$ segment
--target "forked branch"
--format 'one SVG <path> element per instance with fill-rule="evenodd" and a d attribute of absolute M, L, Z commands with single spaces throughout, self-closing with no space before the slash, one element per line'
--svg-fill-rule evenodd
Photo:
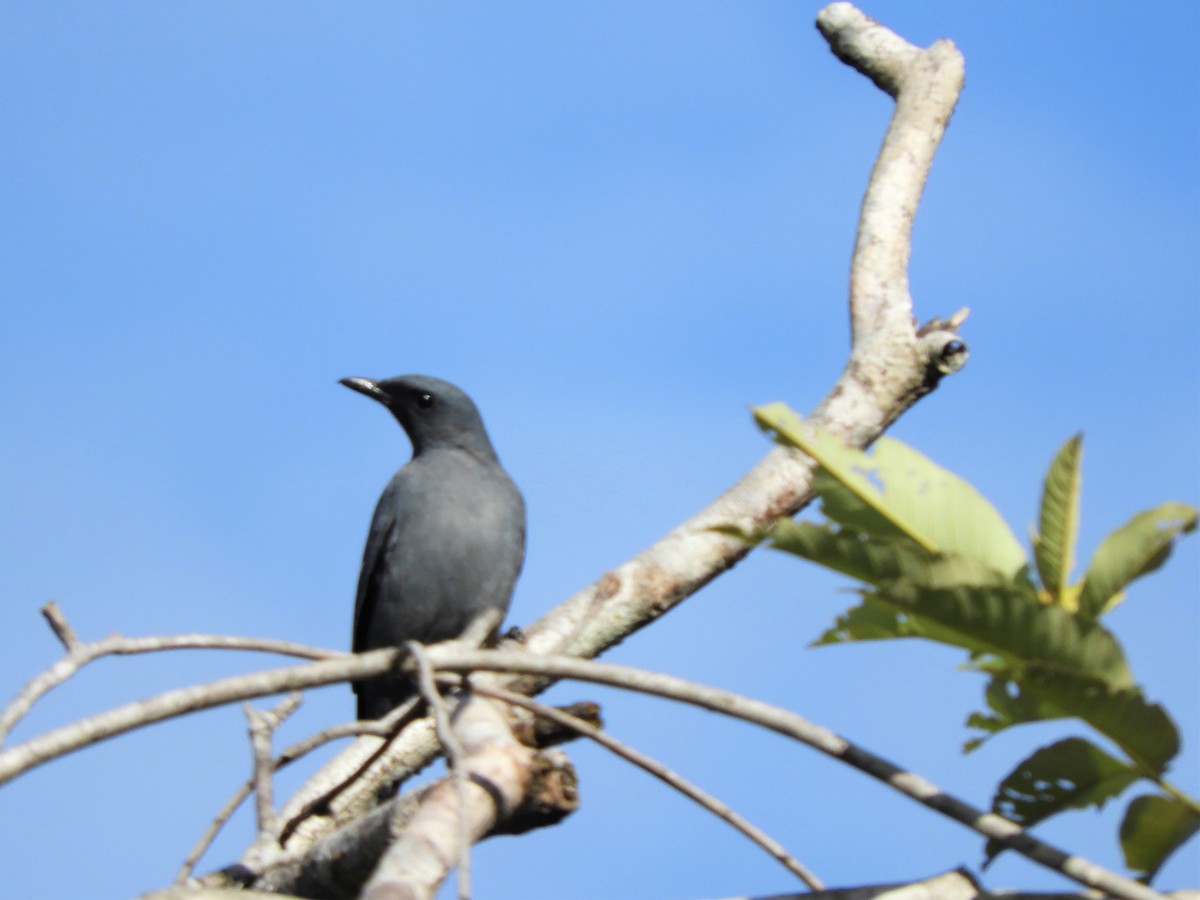
<path fill-rule="evenodd" d="M 962 81 L 962 58 L 947 41 L 923 51 L 867 19 L 847 4 L 835 4 L 821 13 L 821 31 L 845 61 L 872 77 L 892 71 L 886 83 L 897 100 L 896 112 L 870 181 L 859 227 L 851 274 L 852 349 L 844 372 L 811 417 L 858 448 L 872 443 L 888 425 L 965 360 L 967 350 L 956 334 L 966 311 L 934 319 L 919 331 L 914 324 L 906 272 L 911 243 L 911 223 L 936 149 L 953 110 Z M 710 505 L 632 559 L 616 567 L 525 629 L 524 652 L 593 658 L 658 618 L 743 558 L 750 550 L 744 542 L 713 530 L 718 525 L 753 533 L 784 515 L 795 514 L 811 500 L 812 464 L 802 454 L 779 446 Z M 316 775 L 285 808 L 285 819 L 312 808 L 311 797 L 323 795 L 374 756 L 361 778 L 297 828 L 288 845 L 297 850 L 368 809 L 375 791 L 420 769 L 438 752 L 429 724 L 417 722 L 381 749 L 379 740 L 363 737 Z M 548 678 L 503 676 L 495 686 L 529 695 L 547 687 Z"/>

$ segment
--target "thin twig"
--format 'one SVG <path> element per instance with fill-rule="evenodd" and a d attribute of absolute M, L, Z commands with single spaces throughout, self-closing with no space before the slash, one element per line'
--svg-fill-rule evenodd
<path fill-rule="evenodd" d="M 41 611 L 49 626 L 69 654 L 75 652 L 80 643 L 77 636 L 61 611 L 56 601 L 51 600 L 44 605 Z"/>
<path fill-rule="evenodd" d="M 295 743 L 284 749 L 273 762 L 273 771 L 277 771 L 324 745 L 338 739 L 368 735 L 387 737 L 395 730 L 388 727 L 389 718 L 376 721 L 360 721 L 333 726 Z M 217 814 L 185 858 L 175 878 L 175 884 L 182 884 L 190 877 L 196 865 L 206 852 L 220 831 L 254 789 L 254 779 L 250 778 L 241 785 Z"/>
<path fill-rule="evenodd" d="M 557 709 L 512 692 L 473 683 L 471 688 L 475 693 L 528 709 L 536 715 L 552 720 L 593 740 L 674 788 L 732 826 L 758 845 L 800 879 L 813 890 L 824 890 L 824 885 L 814 873 L 797 860 L 777 841 L 718 799 L 655 760 L 605 732 L 576 717 Z"/>
<path fill-rule="evenodd" d="M 312 647 L 282 640 L 206 634 L 188 634 L 129 638 L 116 633 L 94 642 L 81 642 L 54 601 L 49 601 L 41 611 L 52 631 L 67 650 L 67 654 L 47 669 L 32 678 L 0 714 L 0 744 L 41 697 L 70 678 L 88 663 L 105 656 L 130 655 L 181 649 L 211 649 L 262 652 L 315 660 L 346 658 L 345 652 Z"/>
<path fill-rule="evenodd" d="M 274 731 L 300 706 L 301 694 L 294 693 L 267 712 L 259 710 L 248 703 L 244 704 L 243 709 L 248 721 L 253 758 L 252 780 L 256 797 L 256 807 L 259 842 L 265 848 L 269 842 L 276 843 L 276 814 L 273 803 L 273 773 L 275 769 L 271 749 Z"/>
<path fill-rule="evenodd" d="M 566 677 L 630 689 L 688 703 L 763 726 L 804 743 L 855 768 L 986 837 L 996 840 L 1034 861 L 1082 884 L 1125 900 L 1163 900 L 1163 895 L 1140 883 L 1039 840 L 1008 819 L 980 809 L 940 789 L 921 776 L 908 771 L 789 710 L 726 691 L 702 685 L 673 676 L 623 666 L 563 657 L 554 657 L 507 651 L 466 651 L 443 645 L 429 649 L 430 662 L 440 670 L 466 672 L 481 670 L 525 673 L 558 678 Z"/>
<path fill-rule="evenodd" d="M 181 886 L 190 878 L 196 865 L 206 852 L 218 834 L 244 800 L 250 795 L 253 789 L 253 779 L 248 779 L 221 809 L 183 861 L 173 883 Z"/>
<path fill-rule="evenodd" d="M 285 844 L 293 833 L 309 816 L 328 807 L 338 795 L 352 786 L 375 762 L 388 749 L 390 740 L 406 724 L 421 701 L 414 695 L 376 722 L 365 723 L 361 735 L 385 739 L 376 742 L 356 766 L 343 773 L 343 777 L 327 785 L 324 790 L 311 798 L 288 818 L 280 832 L 280 841 Z"/>
<path fill-rule="evenodd" d="M 421 694 L 434 716 L 436 734 L 445 752 L 448 767 L 455 782 L 459 806 L 457 822 L 458 840 L 458 866 L 457 885 L 459 900 L 469 900 L 471 892 L 470 865 L 470 840 L 466 817 L 468 799 L 466 790 L 467 778 L 463 763 L 463 749 L 453 730 L 448 711 L 448 705 L 438 689 L 427 653 L 422 645 L 416 642 L 406 642 L 405 647 L 418 668 L 418 685 Z"/>
<path fill-rule="evenodd" d="M 67 725 L 0 752 L 0 784 L 52 759 L 145 725 L 204 709 L 252 698 L 323 685 L 363 679 L 387 673 L 395 664 L 398 651 L 386 648 L 343 658 L 321 660 L 296 666 L 256 672 L 166 692 L 143 700 L 127 704 Z"/>

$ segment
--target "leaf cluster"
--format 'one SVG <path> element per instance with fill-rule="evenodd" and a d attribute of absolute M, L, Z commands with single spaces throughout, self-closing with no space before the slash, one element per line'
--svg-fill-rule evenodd
<path fill-rule="evenodd" d="M 1060 719 L 1077 719 L 1116 746 L 1116 756 L 1084 737 L 1069 737 L 1041 748 L 1015 766 L 996 789 L 992 810 L 1027 827 L 1071 808 L 1099 807 L 1140 781 L 1151 781 L 1157 788 L 1130 801 L 1119 832 L 1126 863 L 1149 881 L 1170 854 L 1200 828 L 1200 805 L 1168 783 L 1165 775 L 1181 744 L 1176 726 L 1163 707 L 1145 698 L 1116 638 L 1100 620 L 1124 599 L 1127 586 L 1164 564 L 1177 538 L 1196 529 L 1198 510 L 1183 503 L 1166 503 L 1137 515 L 1103 539 L 1079 580 L 1072 581 L 1080 515 L 1082 437 L 1076 434 L 1058 451 L 1044 481 L 1031 560 L 998 511 L 968 483 L 897 440 L 879 439 L 871 455 L 845 445 L 834 435 L 804 422 L 782 403 L 755 409 L 756 422 L 781 444 L 801 450 L 816 462 L 815 485 L 827 522 L 780 520 L 764 532 L 747 537 L 842 573 L 862 583 L 859 603 L 843 613 L 815 644 L 918 637 L 961 648 L 969 654 L 969 668 L 986 675 L 985 710 L 972 713 L 966 721 L 976 733 L 963 749 L 970 751 L 995 734 L 1022 723 Z M 992 841 L 986 851 L 988 862 L 1005 847 Z"/>

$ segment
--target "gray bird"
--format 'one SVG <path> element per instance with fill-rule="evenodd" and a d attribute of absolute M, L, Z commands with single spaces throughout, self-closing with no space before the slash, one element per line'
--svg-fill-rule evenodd
<path fill-rule="evenodd" d="M 447 382 L 427 376 L 407 375 L 376 382 L 363 378 L 344 378 L 340 383 L 385 405 L 398 420 L 412 442 L 413 458 L 395 474 L 380 497 L 369 530 L 361 568 L 354 615 L 352 651 L 399 646 L 408 640 L 431 643 L 460 637 L 479 615 L 493 609 L 506 613 L 525 554 L 525 514 L 523 498 L 499 462 L 475 405 L 465 393 Z M 359 720 L 379 719 L 415 692 L 408 680 L 383 678 L 354 683 Z"/>

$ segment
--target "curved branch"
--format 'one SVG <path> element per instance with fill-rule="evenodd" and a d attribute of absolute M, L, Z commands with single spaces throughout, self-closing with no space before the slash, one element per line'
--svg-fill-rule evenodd
<path fill-rule="evenodd" d="M 918 774 L 908 771 L 787 709 L 673 676 L 625 666 L 563 657 L 538 657 L 523 653 L 479 650 L 465 651 L 446 645 L 429 649 L 429 659 L 438 670 L 465 673 L 484 671 L 528 672 L 555 678 L 565 677 L 633 690 L 679 701 L 756 724 L 799 741 L 882 782 L 931 809 L 1009 847 L 1037 863 L 1058 872 L 1086 886 L 1125 900 L 1164 900 L 1164 896 L 1145 885 L 1039 840 L 1010 820 L 978 808 L 942 790 Z"/>
<path fill-rule="evenodd" d="M 97 659 L 113 655 L 132 655 L 178 649 L 213 649 L 262 652 L 316 660 L 347 658 L 346 653 L 281 640 L 195 633 L 178 635 L 136 637 L 132 638 L 114 634 L 94 642 L 80 642 L 56 603 L 52 601 L 43 606 L 42 613 L 50 627 L 68 652 L 64 657 L 30 680 L 0 714 L 0 744 L 41 697 L 73 676 L 84 666 Z"/>
<path fill-rule="evenodd" d="M 502 701 L 513 706 L 519 706 L 590 739 L 672 787 L 740 832 L 779 862 L 814 891 L 824 890 L 824 885 L 816 875 L 796 859 L 779 843 L 723 802 L 650 757 L 587 722 L 562 711 L 514 693 L 473 683 L 472 690 L 483 696 Z"/>
<path fill-rule="evenodd" d="M 824 12 L 822 29 L 842 58 L 864 71 L 895 69 L 904 58 L 906 70 L 892 79 L 898 110 L 868 187 L 852 269 L 852 352 L 843 373 L 811 418 L 853 446 L 864 447 L 965 359 L 965 347 L 956 337 L 964 311 L 915 330 L 904 268 L 908 261 L 912 218 L 936 148 L 951 114 L 961 82 L 961 58 L 948 42 L 922 52 L 863 17 L 847 4 L 835 4 Z M 638 555 L 613 569 L 525 629 L 524 645 L 530 653 L 594 657 L 657 619 L 745 557 L 750 550 L 744 542 L 713 530 L 720 525 L 750 534 L 784 516 L 795 514 L 811 500 L 811 462 L 797 451 L 777 447 L 719 498 Z M 417 722 L 381 750 L 379 740 L 360 739 L 320 771 L 285 807 L 284 819 L 295 821 L 312 801 L 374 758 L 355 785 L 321 808 L 328 814 L 299 823 L 287 846 L 299 849 L 371 807 L 375 790 L 422 768 L 438 750 L 428 723 Z M 545 687 L 547 681 L 509 676 L 498 685 L 528 695 Z"/>
<path fill-rule="evenodd" d="M 925 51 L 913 46 L 846 2 L 831 4 L 819 13 L 816 25 L 837 57 L 866 76 L 896 100 L 896 106 L 871 176 L 862 206 L 851 271 L 850 302 L 854 347 L 879 335 L 897 337 L 911 328 L 911 303 L 907 275 L 913 222 L 932 162 L 964 83 L 963 57 L 949 40 L 938 41 Z"/>
<path fill-rule="evenodd" d="M 180 715 L 251 698 L 380 675 L 392 669 L 399 655 L 396 649 L 382 649 L 363 654 L 246 674 L 166 692 L 141 701 L 136 701 L 61 727 L 0 752 L 0 785 L 38 765 L 71 752 L 140 727 Z"/>
<path fill-rule="evenodd" d="M 388 898 L 431 898 L 448 872 L 467 853 L 470 845 L 480 840 L 522 803 L 533 780 L 536 751 L 518 743 L 500 706 L 490 701 L 466 695 L 455 710 L 453 725 L 455 745 L 460 755 L 456 762 L 458 771 L 429 789 L 402 835 L 385 850 L 359 896 L 376 900 Z"/>

